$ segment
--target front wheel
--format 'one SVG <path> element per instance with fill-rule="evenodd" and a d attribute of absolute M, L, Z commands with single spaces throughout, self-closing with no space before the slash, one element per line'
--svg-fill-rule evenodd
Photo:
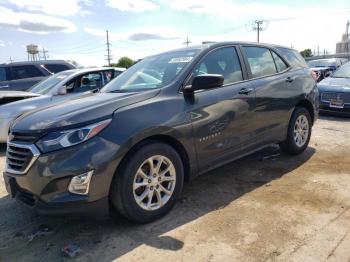
<path fill-rule="evenodd" d="M 130 157 L 124 163 L 120 170 L 120 173 L 117 173 L 112 185 L 111 192 L 111 202 L 120 214 L 132 221 L 139 223 L 145 223 L 153 221 L 168 213 L 174 205 L 182 190 L 184 177 L 183 165 L 180 156 L 173 148 L 166 144 L 154 142 L 156 143 L 146 144 L 138 150 Z"/>
<path fill-rule="evenodd" d="M 302 153 L 308 146 L 311 135 L 312 122 L 311 117 L 309 112 L 306 108 L 302 107 L 297 107 L 294 111 L 291 118 L 288 128 L 287 136 L 286 140 L 281 143 L 280 144 L 281 149 L 285 152 L 289 154 L 296 155 Z"/>

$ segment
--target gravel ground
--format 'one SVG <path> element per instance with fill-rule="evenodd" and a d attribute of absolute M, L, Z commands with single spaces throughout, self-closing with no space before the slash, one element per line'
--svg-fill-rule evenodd
<path fill-rule="evenodd" d="M 321 117 L 314 128 L 309 148 L 301 155 L 294 157 L 281 154 L 277 146 L 265 149 L 255 154 L 212 171 L 198 178 L 185 186 L 182 198 L 172 212 L 162 219 L 147 225 L 134 225 L 120 218 L 97 221 L 79 218 L 53 218 L 41 217 L 22 207 L 7 195 L 2 179 L 0 184 L 0 261 L 61 261 L 67 259 L 62 257 L 60 251 L 66 244 L 77 244 L 82 251 L 74 258 L 78 261 L 134 261 L 138 260 L 161 261 L 301 261 L 350 261 L 350 153 L 350 119 Z M 3 170 L 5 148 L 0 147 L 0 169 Z"/>

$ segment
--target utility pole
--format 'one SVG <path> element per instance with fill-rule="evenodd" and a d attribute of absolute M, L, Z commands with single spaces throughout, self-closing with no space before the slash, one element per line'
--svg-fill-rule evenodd
<path fill-rule="evenodd" d="M 108 66 L 111 66 L 111 58 L 112 60 L 110 46 L 111 45 L 109 41 L 109 32 L 110 31 L 106 30 L 106 39 L 107 43 L 106 41 L 107 50 L 106 48 L 107 54 L 107 59 L 106 59 L 108 62 Z"/>
<path fill-rule="evenodd" d="M 185 42 L 182 43 L 188 47 L 190 43 L 193 43 L 189 40 L 188 36 Z"/>
<path fill-rule="evenodd" d="M 265 29 L 262 26 L 262 25 L 264 22 L 264 20 L 256 20 L 252 23 L 254 23 L 253 27 L 253 31 L 257 31 L 257 40 L 258 44 L 260 40 L 260 31 L 262 31 Z"/>
<path fill-rule="evenodd" d="M 44 49 L 46 48 L 42 47 L 42 51 L 44 60 L 47 60 L 48 56 L 46 56 L 46 52 L 47 54 L 48 52 L 49 51 Z"/>
<path fill-rule="evenodd" d="M 11 55 L 8 61 L 11 63 L 13 62 Z"/>

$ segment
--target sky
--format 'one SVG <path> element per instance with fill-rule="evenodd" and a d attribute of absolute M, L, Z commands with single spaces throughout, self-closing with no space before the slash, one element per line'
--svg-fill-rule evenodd
<path fill-rule="evenodd" d="M 0 0 L 0 63 L 15 61 L 23 61 L 27 60 L 26 45 L 31 44 L 36 44 L 48 51 L 49 59 L 58 59 L 73 60 L 84 66 L 99 66 L 106 65 L 106 30 L 108 30 L 111 46 L 112 62 L 116 62 L 121 56 L 128 56 L 135 60 L 153 54 L 168 50 L 184 47 L 187 37 L 192 42 L 188 45 L 197 45 L 205 41 L 256 41 L 256 32 L 252 29 L 254 20 L 264 20 L 263 29 L 260 35 L 260 42 L 291 46 L 299 51 L 308 48 L 323 53 L 325 49 L 330 53 L 335 52 L 335 45 L 345 31 L 346 22 L 350 19 L 350 0 L 321 1 L 317 0 L 296 0 L 288 1 L 262 0 L 258 1 L 240 0 L 89 0 Z"/>

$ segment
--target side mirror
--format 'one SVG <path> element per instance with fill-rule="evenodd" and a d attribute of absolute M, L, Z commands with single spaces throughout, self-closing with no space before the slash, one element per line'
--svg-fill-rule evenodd
<path fill-rule="evenodd" d="M 197 76 L 192 80 L 192 85 L 184 88 L 183 91 L 186 93 L 192 93 L 197 90 L 204 90 L 216 88 L 223 86 L 224 78 L 222 75 L 212 74 L 206 74 L 204 75 Z"/>
<path fill-rule="evenodd" d="M 63 86 L 60 86 L 57 91 L 57 95 L 66 95 L 67 93 L 67 88 L 64 84 Z"/>

